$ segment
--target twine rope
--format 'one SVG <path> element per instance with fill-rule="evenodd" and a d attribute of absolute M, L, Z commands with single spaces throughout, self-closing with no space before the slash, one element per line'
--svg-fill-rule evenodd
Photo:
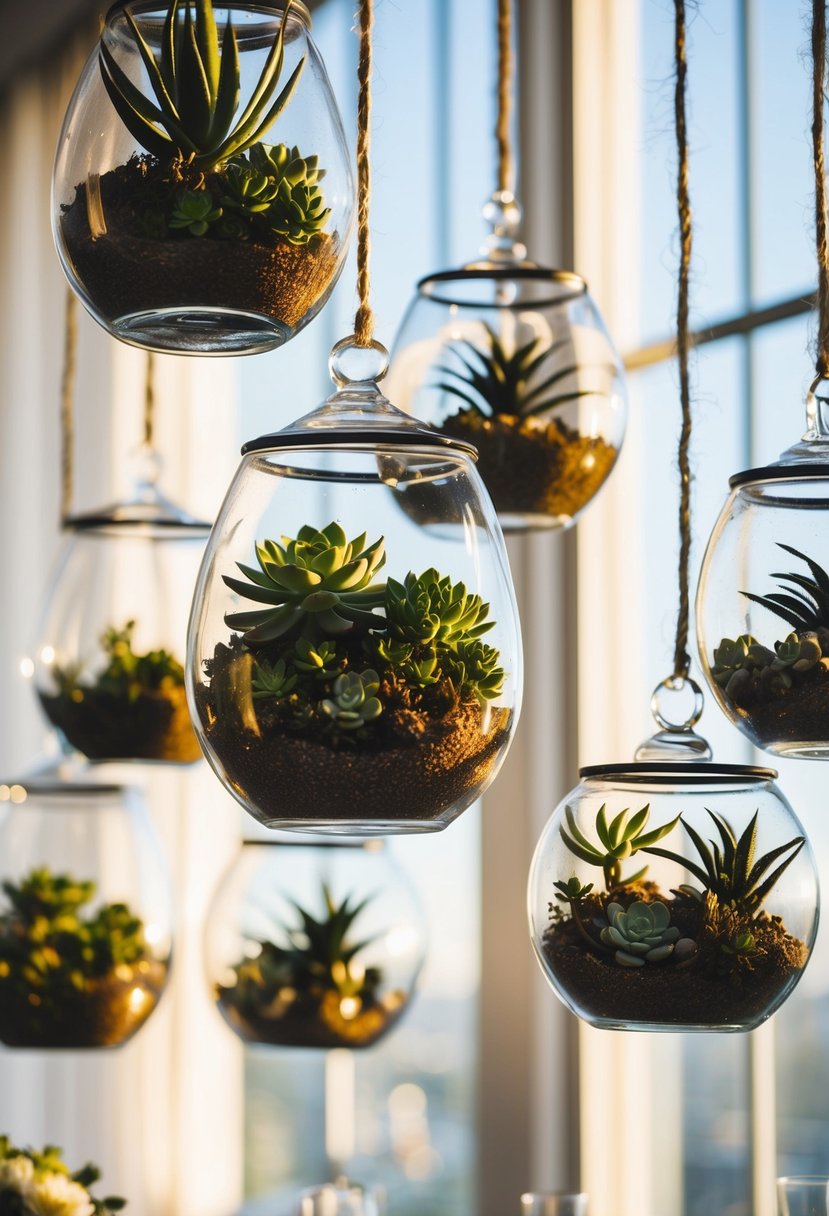
<path fill-rule="evenodd" d="M 512 0 L 498 0 L 497 40 L 498 44 L 498 108 L 496 128 L 496 138 L 498 150 L 498 188 L 500 192 L 509 192 L 512 188 L 514 173 L 513 153 L 510 138 L 510 126 L 512 106 L 512 92 L 514 68 L 514 61 L 512 51 Z"/>
<path fill-rule="evenodd" d="M 357 346 L 366 347 L 372 344 L 374 328 L 374 315 L 370 305 L 370 228 L 369 219 L 370 197 L 370 134 L 373 4 L 373 0 L 360 0 L 359 15 L 360 21 L 358 75 L 358 99 L 356 156 L 357 172 L 357 285 L 359 302 L 354 325 Z"/>
<path fill-rule="evenodd" d="M 60 396 L 60 455 L 61 475 L 60 498 L 60 523 L 62 528 L 71 514 L 74 491 L 74 441 L 75 437 L 74 414 L 74 404 L 77 358 L 77 300 L 71 289 L 67 289 L 65 297 L 64 346 Z"/>
<path fill-rule="evenodd" d="M 155 363 L 153 353 L 148 351 L 146 358 L 146 368 L 143 425 L 143 443 L 146 448 L 154 447 L 155 423 L 155 392 L 154 379 Z"/>
<path fill-rule="evenodd" d="M 813 67 L 813 114 L 811 127 L 815 176 L 815 203 L 816 247 L 818 266 L 818 332 L 816 370 L 820 378 L 829 376 L 829 238 L 827 234 L 827 214 L 823 132 L 824 80 L 826 61 L 826 11 L 825 0 L 813 0 L 811 43 Z"/>
<path fill-rule="evenodd" d="M 689 569 L 691 542 L 691 478 L 689 453 L 692 427 L 689 368 L 689 286 L 692 243 L 691 211 L 688 184 L 688 155 L 686 109 L 687 66 L 685 8 L 684 0 L 675 0 L 675 124 L 678 160 L 677 181 L 677 203 L 680 238 L 680 254 L 677 309 L 677 351 L 682 419 L 678 449 L 678 465 L 680 477 L 679 527 L 680 543 L 678 574 L 679 600 L 674 657 L 674 678 L 685 679 L 689 675 L 690 657 L 687 651 L 690 609 Z"/>

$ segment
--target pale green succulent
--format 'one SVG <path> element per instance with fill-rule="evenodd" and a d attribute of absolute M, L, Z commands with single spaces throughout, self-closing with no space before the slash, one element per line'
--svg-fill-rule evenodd
<path fill-rule="evenodd" d="M 287 696 L 292 692 L 297 683 L 297 673 L 289 671 L 283 659 L 279 659 L 273 664 L 261 660 L 255 664 L 251 681 L 252 695 L 254 699 L 272 698 L 277 699 Z"/>
<path fill-rule="evenodd" d="M 822 649 L 815 632 L 808 632 L 801 635 L 792 632 L 783 640 L 775 643 L 775 656 L 772 665 L 775 669 L 791 668 L 795 672 L 803 672 L 809 670 L 817 664 L 822 657 Z"/>
<path fill-rule="evenodd" d="M 582 884 L 579 878 L 574 875 L 569 880 L 554 882 L 553 886 L 557 891 L 556 899 L 571 904 L 586 897 L 593 889 L 594 883 Z"/>
<path fill-rule="evenodd" d="M 382 704 L 376 694 L 379 688 L 379 677 L 377 672 L 370 668 L 360 673 L 354 672 L 341 673 L 334 681 L 331 698 L 324 699 L 320 704 L 322 710 L 338 728 L 347 731 L 356 730 L 379 717 L 382 712 Z"/>
<path fill-rule="evenodd" d="M 256 544 L 258 569 L 237 563 L 248 582 L 223 575 L 225 584 L 245 598 L 269 605 L 260 610 L 228 614 L 225 619 L 229 626 L 244 633 L 246 646 L 254 647 L 279 639 L 296 628 L 311 638 L 343 635 L 357 628 L 366 629 L 383 625 L 383 619 L 372 611 L 385 603 L 386 584 L 371 581 L 385 561 L 383 537 L 366 547 L 366 533 L 349 542 L 342 528 L 334 522 L 320 531 L 308 525 L 301 528 L 296 539 L 282 536 L 282 545 L 271 539 Z"/>
<path fill-rule="evenodd" d="M 278 182 L 257 168 L 243 154 L 230 159 L 225 167 L 223 178 L 222 206 L 248 217 L 260 215 L 267 212 L 277 198 L 279 186 Z"/>
<path fill-rule="evenodd" d="M 212 195 L 205 190 L 183 189 L 177 193 L 175 205 L 169 220 L 170 229 L 188 230 L 192 236 L 200 237 L 206 235 L 210 227 L 222 218 L 222 209 L 215 207 Z"/>
<path fill-rule="evenodd" d="M 641 879 L 645 874 L 647 866 L 623 880 L 621 872 L 621 862 L 641 850 L 654 851 L 651 847 L 673 830 L 679 819 L 679 815 L 652 831 L 644 832 L 650 813 L 648 804 L 632 816 L 627 808 L 620 812 L 608 823 L 605 804 L 601 805 L 596 817 L 596 831 L 599 841 L 598 847 L 589 840 L 579 828 L 574 810 L 569 806 L 564 806 L 569 833 L 562 825 L 559 829 L 562 839 L 569 850 L 582 860 L 603 869 L 607 891 L 622 884 L 629 885 Z"/>
<path fill-rule="evenodd" d="M 283 144 L 273 145 L 257 144 L 250 149 L 249 156 L 253 168 L 268 179 L 275 188 L 274 200 L 263 216 L 270 231 L 296 245 L 305 244 L 323 228 L 330 214 L 318 184 L 326 174 L 319 168 L 317 156 L 302 157 L 296 146 L 290 148 Z"/>
<path fill-rule="evenodd" d="M 458 641 L 454 651 L 447 662 L 449 672 L 454 678 L 459 687 L 468 688 L 472 691 L 481 704 L 496 698 L 502 694 L 505 673 L 498 661 L 500 656 L 497 650 L 476 638 L 469 638 Z"/>
<path fill-rule="evenodd" d="M 220 37 L 211 0 L 169 0 L 158 58 L 149 46 L 127 8 L 123 10 L 134 45 L 146 71 L 153 95 L 146 95 L 129 79 L 102 38 L 99 63 L 104 85 L 115 108 L 128 130 L 149 153 L 168 163 L 180 156 L 205 173 L 258 142 L 291 99 L 306 60 L 302 57 L 281 91 L 277 94 L 284 58 L 285 28 L 292 2 L 286 0 L 280 24 L 260 75 L 242 112 L 237 114 L 240 98 L 240 66 L 238 46 L 230 12 Z"/>
<path fill-rule="evenodd" d="M 490 607 L 478 595 L 468 593 L 463 583 L 453 584 L 450 577 L 441 577 L 436 569 L 431 568 L 419 576 L 409 572 L 402 583 L 388 579 L 386 602 L 387 629 L 392 638 L 418 645 L 441 642 L 451 647 L 457 640 L 478 638 L 492 628 L 494 622 L 485 620 Z"/>
<path fill-rule="evenodd" d="M 658 901 L 650 903 L 635 901 L 626 909 L 615 901 L 609 903 L 606 909 L 608 924 L 601 932 L 601 939 L 604 944 L 615 949 L 614 959 L 621 966 L 638 968 L 649 962 L 661 962 L 670 956 L 680 935 L 680 929 L 670 925 L 670 911 L 666 905 Z"/>

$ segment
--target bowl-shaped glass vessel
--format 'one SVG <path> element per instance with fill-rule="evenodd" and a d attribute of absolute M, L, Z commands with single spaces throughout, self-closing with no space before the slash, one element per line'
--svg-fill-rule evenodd
<path fill-rule="evenodd" d="M 757 747 L 781 756 L 829 759 L 829 509 L 829 464 L 805 463 L 749 470 L 731 477 L 731 492 L 714 529 L 704 557 L 697 596 L 697 630 L 703 671 L 722 710 Z"/>
<path fill-rule="evenodd" d="M 572 1011 L 594 1026 L 614 1029 L 663 1031 L 745 1031 L 757 1027 L 782 1004 L 799 979 L 811 953 L 818 922 L 818 881 L 813 853 L 794 812 L 774 782 L 774 770 L 693 762 L 612 765 L 581 770 L 581 781 L 558 806 L 541 835 L 531 866 L 528 897 L 531 936 L 538 961 L 553 990 Z"/>
<path fill-rule="evenodd" d="M 197 354 L 242 354 L 278 347 L 304 327 L 325 303 L 343 266 L 353 220 L 353 181 L 341 121 L 323 63 L 309 34 L 309 12 L 299 0 L 258 2 L 196 0 L 195 5 L 163 0 L 122 0 L 109 10 L 99 44 L 88 60 L 68 109 L 57 149 L 52 204 L 54 237 L 65 274 L 91 315 L 116 338 L 148 349 Z"/>
<path fill-rule="evenodd" d="M 149 501 L 123 503 L 97 514 L 74 517 L 67 522 L 67 538 L 54 575 L 35 650 L 34 670 L 37 693 L 46 716 L 70 746 L 92 760 L 126 760 L 192 763 L 202 756 L 188 713 L 184 676 L 187 612 L 209 525 L 187 516 L 158 496 Z"/>
<path fill-rule="evenodd" d="M 392 349 L 389 393 L 398 405 L 446 435 L 475 444 L 479 454 L 479 472 L 491 494 L 504 531 L 569 527 L 603 484 L 617 459 L 626 426 L 626 393 L 621 362 L 584 281 L 575 273 L 544 269 L 528 262 L 482 262 L 422 279 Z M 425 522 L 434 519 L 434 507 L 426 492 L 416 510 Z"/>
<path fill-rule="evenodd" d="M 35 779 L 0 786 L 0 1042 L 11 1048 L 114 1048 L 128 1041 L 154 1011 L 167 981 L 171 954 L 171 910 L 167 874 L 162 854 L 138 792 L 123 786 Z"/>
<path fill-rule="evenodd" d="M 206 931 L 207 973 L 213 999 L 231 1029 L 247 1042 L 290 1047 L 331 1048 L 368 1048 L 390 1031 L 408 1007 L 425 953 L 422 914 L 407 880 L 379 841 L 314 843 L 277 841 L 245 841 L 240 854 L 225 873 L 212 904 Z"/>
<path fill-rule="evenodd" d="M 446 826 L 483 793 L 497 774 L 517 723 L 522 683 L 518 618 L 502 534 L 468 447 L 404 422 L 389 409 L 394 423 L 335 429 L 314 421 L 249 443 L 211 535 L 196 587 L 188 637 L 187 683 L 192 715 L 206 756 L 223 783 L 255 818 L 270 827 L 359 834 L 436 831 Z M 425 486 L 441 507 L 432 525 L 405 507 Z"/>

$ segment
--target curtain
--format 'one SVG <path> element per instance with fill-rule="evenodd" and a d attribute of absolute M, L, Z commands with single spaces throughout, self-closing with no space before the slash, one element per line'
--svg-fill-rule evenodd
<path fill-rule="evenodd" d="M 242 1128 L 242 1052 L 211 1005 L 201 966 L 201 929 L 216 879 L 237 848 L 241 811 L 201 764 L 186 770 L 165 771 L 134 766 L 113 776 L 141 782 L 172 873 L 177 918 L 173 978 L 158 1011 L 130 1045 L 113 1052 L 24 1052 L 0 1048 L 0 1129 L 21 1144 L 59 1143 L 72 1169 L 91 1159 L 104 1169 L 103 1192 L 127 1196 L 132 1212 L 168 1216 L 218 1216 L 233 1209 L 241 1198 Z M 32 691 L 20 675 L 20 659 L 30 651 L 59 543 L 59 407 L 66 287 L 50 235 L 50 171 L 61 119 L 95 31 L 84 30 L 64 48 L 59 59 L 15 79 L 0 100 L 0 162 L 4 171 L 0 216 L 0 571 L 0 781 L 21 774 L 43 749 L 48 736 Z M 211 519 L 237 460 L 235 373 L 231 360 L 156 359 L 157 444 L 165 458 L 164 490 L 193 513 Z M 74 508 L 81 511 L 113 501 L 128 485 L 129 454 L 140 442 L 145 360 L 143 354 L 112 341 L 80 309 L 77 383 Z"/>

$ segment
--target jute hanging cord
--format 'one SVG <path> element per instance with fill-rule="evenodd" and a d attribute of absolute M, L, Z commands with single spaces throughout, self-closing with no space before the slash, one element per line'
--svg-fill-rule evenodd
<path fill-rule="evenodd" d="M 514 65 L 512 49 L 512 0 L 498 0 L 498 26 L 497 30 L 498 52 L 498 110 L 496 128 L 496 138 L 498 150 L 498 190 L 503 193 L 513 191 L 514 171 L 513 156 L 510 135 Z"/>
<path fill-rule="evenodd" d="M 355 319 L 355 335 L 358 346 L 369 347 L 373 341 L 374 317 L 370 304 L 370 276 L 369 269 L 370 247 L 370 137 L 373 0 L 360 0 L 359 14 L 360 26 L 358 72 L 358 99 L 356 155 L 357 173 L 357 284 L 359 303 Z"/>
<path fill-rule="evenodd" d="M 71 514 L 74 494 L 74 405 L 77 356 L 77 300 L 71 289 L 67 289 L 65 299 L 64 345 L 60 403 L 60 450 L 61 470 L 60 503 L 60 524 L 63 528 Z"/>
<path fill-rule="evenodd" d="M 678 463 L 680 478 L 679 528 L 680 538 L 679 567 L 679 603 L 674 658 L 674 677 L 684 679 L 688 675 L 690 660 L 687 650 L 690 608 L 689 571 L 691 540 L 691 480 L 689 454 L 692 426 L 688 359 L 689 355 L 689 284 L 692 243 L 691 211 L 688 186 L 688 157 L 686 111 L 686 90 L 687 72 L 685 6 L 684 0 L 675 0 L 675 121 L 678 163 L 677 182 L 677 202 L 680 238 L 680 258 L 678 282 L 677 325 L 677 350 L 682 418 L 678 451 Z"/>
<path fill-rule="evenodd" d="M 154 380 L 155 362 L 153 352 L 148 352 L 146 356 L 146 367 L 143 424 L 143 443 L 146 448 L 154 447 L 155 427 L 155 395 Z"/>
<path fill-rule="evenodd" d="M 829 238 L 827 234 L 827 214 L 824 151 L 824 81 L 826 66 L 826 8 L 824 0 L 813 0 L 812 26 L 813 98 L 812 138 L 815 175 L 815 205 L 816 245 L 818 268 L 818 334 L 816 368 L 819 377 L 829 377 Z"/>

